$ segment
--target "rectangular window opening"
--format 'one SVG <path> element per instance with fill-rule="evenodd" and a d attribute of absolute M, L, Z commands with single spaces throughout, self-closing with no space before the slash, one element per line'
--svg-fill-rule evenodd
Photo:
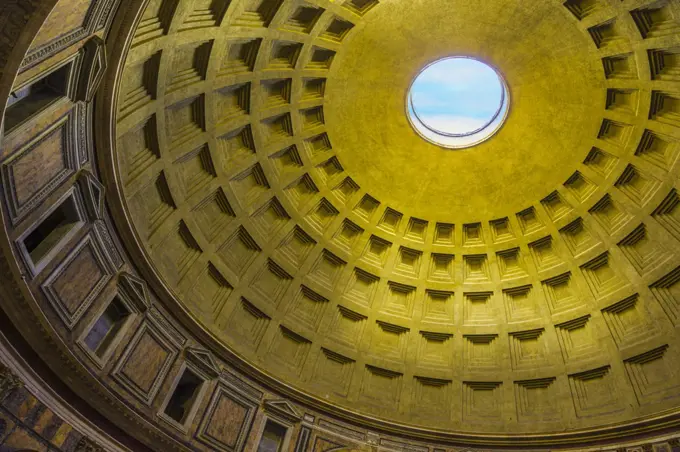
<path fill-rule="evenodd" d="M 87 347 L 95 353 L 100 358 L 104 356 L 108 350 L 130 314 L 130 312 L 117 296 L 110 303 L 106 309 L 98 319 L 89 332 L 84 340 Z"/>
<path fill-rule="evenodd" d="M 204 381 L 190 370 L 186 368 L 176 386 L 166 407 L 164 413 L 172 419 L 181 424 L 185 423 L 193 405 L 200 388 Z"/>
<path fill-rule="evenodd" d="M 7 132 L 15 128 L 48 107 L 48 106 L 67 95 L 69 74 L 71 68 L 71 64 L 67 64 L 61 68 L 30 84 L 11 93 L 8 101 L 5 120 L 5 127 Z"/>
<path fill-rule="evenodd" d="M 36 266 L 81 220 L 73 197 L 69 197 L 55 210 L 46 218 L 27 236 L 23 239 L 23 243 L 29 255 L 34 266 Z"/>
<path fill-rule="evenodd" d="M 267 419 L 258 448 L 258 452 L 282 452 L 284 440 L 288 429 L 285 427 L 277 423 Z"/>

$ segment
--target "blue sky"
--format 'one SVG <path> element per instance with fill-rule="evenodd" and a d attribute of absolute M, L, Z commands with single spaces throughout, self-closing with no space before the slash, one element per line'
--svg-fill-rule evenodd
<path fill-rule="evenodd" d="M 499 107 L 503 87 L 495 71 L 485 64 L 473 59 L 463 58 L 444 59 L 426 68 L 417 78 L 411 88 L 414 106 L 421 120 L 437 130 L 452 133 L 462 133 L 469 132 L 482 126 L 488 122 Z"/>

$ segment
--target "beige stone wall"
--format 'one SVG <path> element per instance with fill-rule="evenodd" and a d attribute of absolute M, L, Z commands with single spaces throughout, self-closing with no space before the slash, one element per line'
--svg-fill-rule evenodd
<path fill-rule="evenodd" d="M 96 4 L 88 0 L 60 0 L 55 6 L 38 34 L 35 38 L 31 46 L 31 50 L 38 48 L 56 39 L 76 30 L 84 26 L 85 17 L 91 5 Z"/>

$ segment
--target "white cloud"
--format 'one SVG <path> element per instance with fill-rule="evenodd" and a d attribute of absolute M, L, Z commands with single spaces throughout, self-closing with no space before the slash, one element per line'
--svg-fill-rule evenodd
<path fill-rule="evenodd" d="M 485 125 L 487 120 L 465 116 L 449 115 L 424 115 L 419 117 L 424 123 L 430 127 L 443 132 L 461 134 L 471 132 Z"/>
<path fill-rule="evenodd" d="M 473 59 L 461 58 L 443 60 L 430 66 L 423 71 L 418 78 L 418 82 L 441 84 L 441 89 L 458 90 L 472 84 L 498 84 L 498 77 L 495 71 L 485 64 Z"/>

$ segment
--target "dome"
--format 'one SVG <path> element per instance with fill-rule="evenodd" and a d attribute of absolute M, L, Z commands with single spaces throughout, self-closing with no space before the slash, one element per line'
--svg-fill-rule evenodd
<path fill-rule="evenodd" d="M 28 365 L 44 382 L 26 388 L 62 387 L 77 413 L 82 402 L 99 414 L 90 421 L 107 434 L 85 433 L 111 448 L 160 450 L 160 443 L 190 450 L 314 450 L 359 449 L 444 451 L 451 447 L 594 450 L 601 445 L 677 444 L 666 435 L 676 429 L 680 403 L 680 213 L 678 193 L 680 5 L 674 0 L 570 0 L 564 1 L 360 0 L 35 0 L 18 27 L 22 38 L 0 55 L 7 63 L 0 82 L 0 97 L 7 96 L 2 149 L 4 278 L 16 289 L 1 306 L 16 338 L 10 347 L 34 354 Z M 412 86 L 434 63 L 453 59 L 482 64 L 498 77 L 499 99 L 464 145 L 434 139 L 415 125 Z M 484 76 L 462 69 L 429 74 L 455 91 L 454 80 L 480 81 Z M 486 91 L 483 87 L 468 96 L 463 112 L 473 115 Z M 211 426 L 231 419 L 243 426 L 230 434 Z M 454 102 L 436 91 L 429 100 L 448 107 Z M 51 343 L 64 355 L 48 357 Z"/>

